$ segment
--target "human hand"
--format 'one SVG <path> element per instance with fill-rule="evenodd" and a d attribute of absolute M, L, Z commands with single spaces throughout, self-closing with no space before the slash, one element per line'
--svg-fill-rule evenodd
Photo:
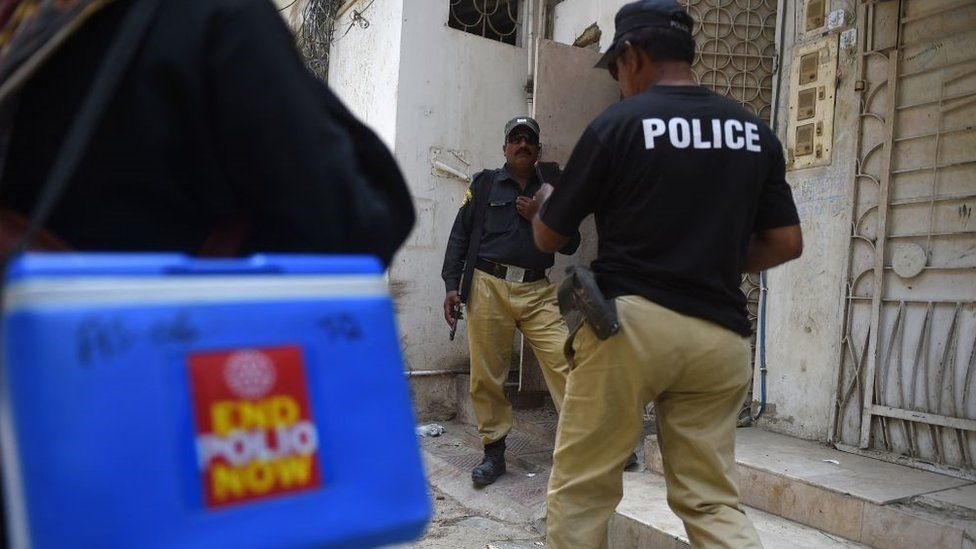
<path fill-rule="evenodd" d="M 535 195 L 533 199 L 537 204 L 536 209 L 542 205 L 550 196 L 554 188 L 551 184 L 547 183 L 543 183 L 540 188 Z"/>
<path fill-rule="evenodd" d="M 444 314 L 445 320 L 449 326 L 453 325 L 454 321 L 452 317 L 452 310 L 455 305 L 459 305 L 461 301 L 457 290 L 448 292 L 445 298 L 443 306 L 444 308 Z"/>
<path fill-rule="evenodd" d="M 535 197 L 531 198 L 523 196 L 519 196 L 516 201 L 516 208 L 518 213 L 524 218 L 531 221 L 538 210 L 539 204 L 538 200 Z"/>

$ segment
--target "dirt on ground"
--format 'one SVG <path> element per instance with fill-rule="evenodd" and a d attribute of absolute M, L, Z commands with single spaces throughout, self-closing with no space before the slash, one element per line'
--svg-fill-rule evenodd
<path fill-rule="evenodd" d="M 492 548 L 513 547 L 544 547 L 544 536 L 536 531 L 532 525 L 517 524 L 483 516 L 465 506 L 452 497 L 432 486 L 432 496 L 434 500 L 435 513 L 424 537 L 410 547 L 417 549 L 481 549 L 491 544 Z"/>
<path fill-rule="evenodd" d="M 409 547 L 431 549 L 533 549 L 544 547 L 546 487 L 551 468 L 557 417 L 554 409 L 515 410 L 515 426 L 507 437 L 506 459 L 508 472 L 487 488 L 475 488 L 471 481 L 471 469 L 481 461 L 483 454 L 482 444 L 474 426 L 456 421 L 445 422 L 437 426 L 439 435 L 421 437 L 421 445 L 435 512 L 424 537 Z M 654 424 L 645 417 L 645 431 Z M 642 443 L 637 453 L 644 453 Z"/>

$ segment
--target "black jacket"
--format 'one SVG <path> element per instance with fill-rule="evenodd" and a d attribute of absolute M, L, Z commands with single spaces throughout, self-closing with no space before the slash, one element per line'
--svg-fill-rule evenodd
<path fill-rule="evenodd" d="M 73 247 L 84 250 L 198 251 L 208 236 L 227 218 L 244 215 L 249 225 L 241 251 L 303 251 L 376 254 L 387 264 L 413 227 L 414 213 L 408 189 L 390 153 L 374 134 L 351 115 L 336 97 L 306 70 L 284 21 L 268 0 L 165 0 L 93 137 L 69 187 L 49 221 L 48 228 Z M 118 0 L 91 17 L 22 88 L 0 188 L 0 202 L 28 215 L 62 139 L 92 81 L 94 73 L 131 1 Z"/>

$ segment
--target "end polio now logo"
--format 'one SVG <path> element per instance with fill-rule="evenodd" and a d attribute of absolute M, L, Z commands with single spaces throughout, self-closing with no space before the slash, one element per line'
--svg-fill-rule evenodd
<path fill-rule="evenodd" d="M 321 473 L 318 461 L 318 433 L 311 416 L 301 351 L 298 346 L 279 347 L 193 354 L 188 357 L 196 427 L 196 445 L 199 469 L 202 477 L 206 506 L 212 508 L 310 489 L 321 485 Z"/>

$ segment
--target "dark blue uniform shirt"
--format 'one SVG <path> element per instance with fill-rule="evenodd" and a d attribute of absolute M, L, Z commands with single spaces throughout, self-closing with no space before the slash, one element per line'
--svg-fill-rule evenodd
<path fill-rule="evenodd" d="M 485 215 L 485 221 L 479 251 L 479 258 L 532 270 L 546 270 L 554 265 L 554 254 L 546 253 L 537 249 L 534 243 L 531 222 L 517 213 L 516 200 L 519 196 L 533 197 L 542 184 L 534 177 L 523 190 L 505 167 L 495 170 L 489 170 L 475 177 L 469 192 L 472 197 L 478 196 L 477 186 L 486 183 L 492 185 Z M 474 198 L 463 203 L 456 217 L 448 243 L 442 275 L 448 291 L 458 290 L 473 227 L 474 213 L 477 206 Z M 559 252 L 568 255 L 575 252 L 580 242 L 579 232 L 575 231 L 569 243 Z"/>

